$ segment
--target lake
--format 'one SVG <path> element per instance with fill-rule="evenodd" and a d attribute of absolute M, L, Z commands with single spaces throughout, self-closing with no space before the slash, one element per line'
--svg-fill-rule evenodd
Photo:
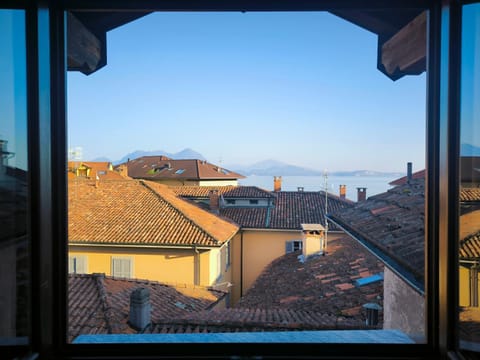
<path fill-rule="evenodd" d="M 339 196 L 339 185 L 347 185 L 347 198 L 354 201 L 357 201 L 357 187 L 367 187 L 367 197 L 384 192 L 392 187 L 388 184 L 399 177 L 375 176 L 328 176 L 328 192 Z M 323 176 L 282 176 L 282 191 L 297 191 L 297 187 L 304 187 L 304 191 L 317 191 L 325 189 L 325 181 Z M 273 190 L 273 176 L 257 176 L 253 175 L 239 181 L 240 185 L 256 186 L 268 190 Z"/>

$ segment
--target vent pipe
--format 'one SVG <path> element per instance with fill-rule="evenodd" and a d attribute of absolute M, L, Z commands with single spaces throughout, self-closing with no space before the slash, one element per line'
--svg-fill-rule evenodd
<path fill-rule="evenodd" d="M 408 162 L 407 165 L 407 183 L 410 183 L 412 181 L 413 177 L 412 166 L 412 162 Z"/>

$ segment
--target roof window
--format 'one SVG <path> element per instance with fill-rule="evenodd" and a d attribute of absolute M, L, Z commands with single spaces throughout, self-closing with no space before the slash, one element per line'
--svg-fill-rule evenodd
<path fill-rule="evenodd" d="M 179 175 L 183 173 L 184 173 L 185 169 L 179 169 L 175 171 L 175 174 L 179 174 Z"/>

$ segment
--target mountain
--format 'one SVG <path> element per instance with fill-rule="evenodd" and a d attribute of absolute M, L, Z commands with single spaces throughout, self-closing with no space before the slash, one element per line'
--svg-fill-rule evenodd
<path fill-rule="evenodd" d="M 206 160 L 203 155 L 189 148 L 187 148 L 175 153 L 169 153 L 165 151 L 161 150 L 149 151 L 139 150 L 129 153 L 124 156 L 119 160 L 113 162 L 115 165 L 126 162 L 130 159 L 131 160 L 144 156 L 158 156 L 162 155 L 174 159 L 193 159 Z"/>
<path fill-rule="evenodd" d="M 273 176 L 279 175 L 280 176 L 318 176 L 324 174 L 320 171 L 293 165 L 270 159 L 270 160 L 261 161 L 249 166 L 236 166 L 234 165 L 226 167 L 231 169 L 244 175 Z"/>
<path fill-rule="evenodd" d="M 377 176 L 382 177 L 386 176 L 399 177 L 404 175 L 405 174 L 394 172 L 383 172 L 368 170 L 357 170 L 353 171 L 339 171 L 330 173 L 331 175 L 336 176 L 363 176 L 361 177 L 370 176 L 374 177 Z"/>
<path fill-rule="evenodd" d="M 480 147 L 475 146 L 470 144 L 463 143 L 462 145 L 461 143 L 460 154 L 462 156 L 473 156 L 477 157 L 480 156 Z"/>
<path fill-rule="evenodd" d="M 96 158 L 90 161 L 95 162 L 111 162 L 111 159 L 110 159 L 106 157 L 100 157 Z"/>

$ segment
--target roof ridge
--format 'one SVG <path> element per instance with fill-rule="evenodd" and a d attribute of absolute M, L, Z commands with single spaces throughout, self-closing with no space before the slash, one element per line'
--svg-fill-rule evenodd
<path fill-rule="evenodd" d="M 102 310 L 103 317 L 106 325 L 107 331 L 107 333 L 112 334 L 112 326 L 110 322 L 110 317 L 109 315 L 111 311 L 111 308 L 108 303 L 107 298 L 107 293 L 105 287 L 104 281 L 103 281 L 105 278 L 105 274 L 93 274 L 93 276 L 99 295 L 100 301 L 102 305 Z"/>
<path fill-rule="evenodd" d="M 148 189 L 159 198 L 166 202 L 172 208 L 179 213 L 188 221 L 192 224 L 202 232 L 211 238 L 217 243 L 222 243 L 222 241 L 218 239 L 214 236 L 208 232 L 201 226 L 196 222 L 188 216 L 181 210 L 167 199 L 162 196 L 154 189 L 148 184 L 146 184 L 144 180 L 138 180 L 142 185 Z M 172 195 L 177 199 L 184 202 L 189 205 L 196 206 L 186 201 L 172 192 Z M 199 207 L 196 207 L 200 210 L 212 215 L 213 217 L 217 215 L 207 212 Z M 223 220 L 223 218 L 220 219 Z"/>

